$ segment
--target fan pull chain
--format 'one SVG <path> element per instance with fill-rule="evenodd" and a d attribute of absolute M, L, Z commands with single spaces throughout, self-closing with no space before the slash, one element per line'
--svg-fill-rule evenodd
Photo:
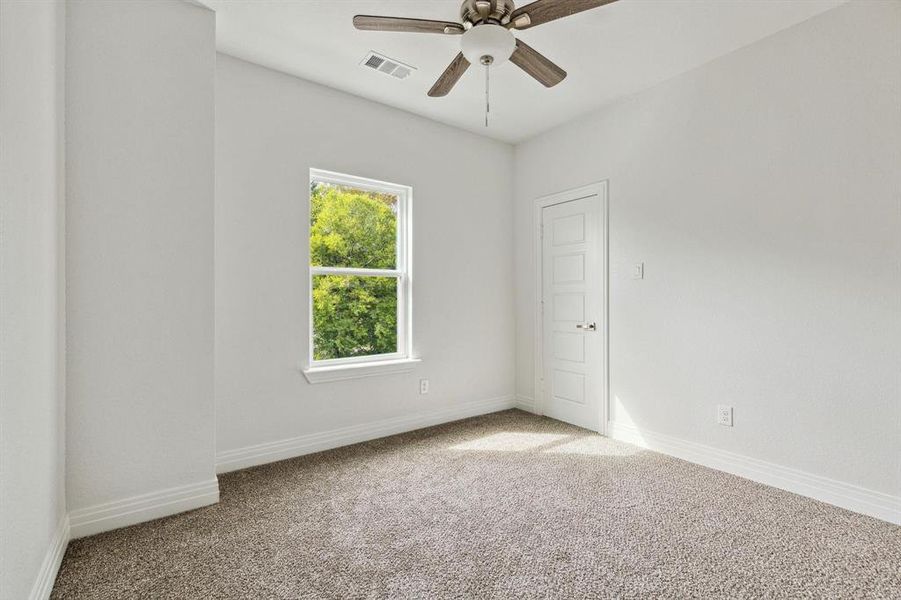
<path fill-rule="evenodd" d="M 485 98 L 486 103 L 485 122 L 486 129 L 489 125 L 490 101 L 490 74 L 490 63 L 485 65 L 485 72 L 486 76 L 485 80 L 486 84 L 485 89 L 486 87 Z"/>
<path fill-rule="evenodd" d="M 481 64 L 485 66 L 485 127 L 487 128 L 489 125 L 490 99 L 490 72 L 489 70 L 494 61 L 493 57 L 489 55 L 483 55 L 480 60 Z"/>

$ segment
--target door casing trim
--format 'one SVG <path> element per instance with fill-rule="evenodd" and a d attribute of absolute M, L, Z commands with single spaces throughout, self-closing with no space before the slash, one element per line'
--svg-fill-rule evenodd
<path fill-rule="evenodd" d="M 542 240 L 543 210 L 547 207 L 590 197 L 597 196 L 600 204 L 600 211 L 602 240 L 598 249 L 603 270 L 602 287 L 601 332 L 604 338 L 602 345 L 604 353 L 601 369 L 601 380 L 600 384 L 601 396 L 598 400 L 599 411 L 596 422 L 596 431 L 602 435 L 607 435 L 607 426 L 609 419 L 609 248 L 609 209 L 608 195 L 609 179 L 587 185 L 540 197 L 534 201 L 533 214 L 533 262 L 535 279 L 534 331 L 533 365 L 534 369 L 534 409 L 537 414 L 544 414 L 543 350 L 544 346 L 541 304 L 543 297 L 543 253 Z"/>

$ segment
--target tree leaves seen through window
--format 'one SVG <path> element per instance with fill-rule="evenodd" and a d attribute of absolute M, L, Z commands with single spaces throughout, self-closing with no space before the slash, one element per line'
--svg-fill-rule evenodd
<path fill-rule="evenodd" d="M 311 223 L 310 240 L 311 266 L 340 267 L 360 269 L 395 269 L 397 265 L 397 198 L 393 195 L 359 190 L 347 187 L 314 182 L 311 187 Z M 313 351 L 315 360 L 321 360 L 393 353 L 397 351 L 397 278 L 383 276 L 332 275 L 313 275 Z"/>

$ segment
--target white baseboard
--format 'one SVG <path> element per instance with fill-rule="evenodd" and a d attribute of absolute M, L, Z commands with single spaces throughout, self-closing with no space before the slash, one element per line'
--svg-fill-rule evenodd
<path fill-rule="evenodd" d="M 535 407 L 535 403 L 533 398 L 526 396 L 518 395 L 516 398 L 516 407 L 524 411 L 532 413 L 536 413 Z"/>
<path fill-rule="evenodd" d="M 223 473 L 322 451 L 462 419 L 513 408 L 517 403 L 512 395 L 492 399 L 470 402 L 447 408 L 434 410 L 414 415 L 385 419 L 375 422 L 341 428 L 222 452 L 216 455 L 216 473 Z"/>
<path fill-rule="evenodd" d="M 608 437 L 722 471 L 828 503 L 849 510 L 878 518 L 896 524 L 901 524 L 901 497 L 894 496 L 764 461 L 663 434 L 652 432 L 622 423 L 608 422 Z"/>
<path fill-rule="evenodd" d="M 29 595 L 29 600 L 46 600 L 50 597 L 70 536 L 70 527 L 68 515 L 64 515 L 59 522 L 53 538 L 43 561 L 36 580 Z"/>
<path fill-rule="evenodd" d="M 73 539 L 144 522 L 217 503 L 219 499 L 218 479 L 215 478 L 201 482 L 162 490 L 69 512 L 71 535 Z"/>

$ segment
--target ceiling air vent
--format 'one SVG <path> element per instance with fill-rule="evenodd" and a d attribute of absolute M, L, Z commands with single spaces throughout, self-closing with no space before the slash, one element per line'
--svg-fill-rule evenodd
<path fill-rule="evenodd" d="M 372 51 L 370 51 L 360 63 L 363 66 L 400 79 L 405 79 L 416 69 L 413 67 Z"/>

